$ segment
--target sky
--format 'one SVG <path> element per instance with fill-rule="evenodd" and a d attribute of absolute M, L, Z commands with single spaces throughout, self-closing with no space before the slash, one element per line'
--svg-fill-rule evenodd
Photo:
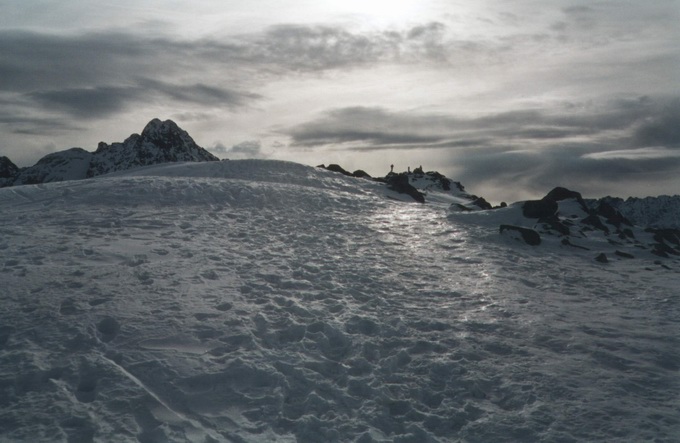
<path fill-rule="evenodd" d="M 48 153 L 77 146 L 93 152 L 99 142 L 119 142 L 142 129 L 151 118 L 172 119 L 205 148 L 222 158 L 263 158 L 288 160 L 311 165 L 337 163 L 349 170 L 362 169 L 375 176 L 416 167 L 438 171 L 462 183 L 468 191 L 494 202 L 539 198 L 556 186 L 566 186 L 588 197 L 680 194 L 680 13 L 680 0 L 619 1 L 455 0 L 125 0 L 109 1 L 87 0 L 0 0 L 0 156 L 7 156 L 19 166 L 29 166 Z"/>

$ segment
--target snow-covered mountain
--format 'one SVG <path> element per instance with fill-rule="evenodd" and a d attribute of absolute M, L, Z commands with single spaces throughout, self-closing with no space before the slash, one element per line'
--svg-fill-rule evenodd
<path fill-rule="evenodd" d="M 188 133 L 180 128 L 171 120 L 162 121 L 158 119 L 152 119 L 140 134 L 133 134 L 121 143 L 108 144 L 101 142 L 94 154 L 79 148 L 74 148 L 49 154 L 37 162 L 34 166 L 15 171 L 4 179 L 4 186 L 45 183 L 69 180 L 78 180 L 136 167 L 171 162 L 186 162 L 215 161 L 219 159 L 195 143 Z"/>
<path fill-rule="evenodd" d="M 674 249 L 672 239 L 629 225 L 608 207 L 589 213 L 576 192 L 557 189 L 541 200 L 481 211 L 461 189 L 414 174 L 405 176 L 425 197 L 423 205 L 379 182 L 286 162 L 250 160 L 156 164 L 86 180 L 0 188 L 0 441 L 15 442 L 536 442 L 671 442 L 679 439 L 680 355 L 680 259 L 671 252 L 664 257 L 653 253 L 658 240 Z M 541 244 L 526 244 L 535 235 Z M 604 252 L 607 262 L 594 260 Z"/>
<path fill-rule="evenodd" d="M 617 197 L 606 197 L 596 201 L 595 204 L 603 201 L 612 206 L 622 213 L 627 218 L 639 225 L 660 228 L 680 228 L 680 196 L 677 195 L 673 196 L 661 195 L 663 196 L 639 198 L 630 197 L 625 200 Z"/>

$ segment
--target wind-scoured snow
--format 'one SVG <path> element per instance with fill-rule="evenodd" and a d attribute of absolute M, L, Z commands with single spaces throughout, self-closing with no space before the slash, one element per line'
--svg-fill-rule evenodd
<path fill-rule="evenodd" d="M 680 262 L 674 258 L 659 261 L 647 251 L 633 259 L 612 259 L 606 264 L 593 261 L 593 251 L 564 247 L 550 240 L 535 248 L 498 233 L 498 223 L 519 215 L 517 207 L 460 214 L 448 208 L 458 197 L 431 191 L 425 204 L 394 200 L 382 184 L 291 163 L 253 160 L 160 165 L 84 180 L 0 189 L 0 441 L 55 442 L 557 442 L 672 442 L 680 439 Z M 598 237 L 581 240 L 588 246 L 597 245 Z"/>

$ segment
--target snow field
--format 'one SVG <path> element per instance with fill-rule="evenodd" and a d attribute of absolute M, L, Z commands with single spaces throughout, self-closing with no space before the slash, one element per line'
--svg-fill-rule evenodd
<path fill-rule="evenodd" d="M 673 441 L 680 433 L 678 386 L 680 321 L 677 272 L 623 261 L 603 266 L 555 248 L 539 251 L 498 236 L 497 229 L 458 214 L 450 217 L 446 206 L 409 204 L 385 199 L 379 185 L 289 163 L 246 161 L 152 167 L 98 179 L 0 190 L 0 273 L 3 309 L 0 313 L 0 441 L 197 441 L 355 441 L 362 442 L 611 441 Z"/>

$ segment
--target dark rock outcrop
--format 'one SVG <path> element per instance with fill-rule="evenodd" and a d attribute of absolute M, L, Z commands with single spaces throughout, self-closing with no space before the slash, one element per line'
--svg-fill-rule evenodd
<path fill-rule="evenodd" d="M 332 172 L 340 173 L 347 176 L 352 176 L 352 173 L 349 172 L 337 164 L 331 164 L 327 166 L 323 165 L 318 166 Z"/>
<path fill-rule="evenodd" d="M 531 200 L 524 202 L 522 207 L 523 215 L 528 218 L 548 218 L 556 215 L 558 209 L 558 205 L 556 201 L 552 200 L 547 200 L 543 199 L 541 200 Z"/>
<path fill-rule="evenodd" d="M 19 172 L 19 168 L 6 156 L 2 156 L 0 159 L 0 179 L 11 178 L 15 176 Z"/>
<path fill-rule="evenodd" d="M 671 255 L 680 255 L 680 229 L 661 229 L 647 228 L 644 232 L 652 233 L 654 241 L 656 242 L 653 246 L 652 253 L 662 257 L 667 258 Z"/>
<path fill-rule="evenodd" d="M 557 202 L 569 199 L 573 199 L 577 201 L 581 207 L 583 211 L 588 212 L 588 207 L 585 202 L 582 196 L 579 192 L 573 191 L 563 187 L 555 187 L 547 194 L 543 198 L 543 200 L 549 200 Z"/>
<path fill-rule="evenodd" d="M 599 262 L 602 263 L 608 263 L 609 260 L 608 259 L 605 253 L 599 253 L 594 259 Z"/>
<path fill-rule="evenodd" d="M 596 211 L 597 214 L 605 218 L 607 223 L 619 228 L 623 225 L 630 226 L 634 225 L 616 209 L 605 201 L 601 201 Z"/>
<path fill-rule="evenodd" d="M 605 232 L 605 234 L 609 234 L 609 228 L 603 224 L 602 220 L 595 214 L 591 214 L 581 220 L 581 224 L 585 224 L 592 228 Z"/>
<path fill-rule="evenodd" d="M 631 259 L 635 258 L 634 255 L 628 253 L 623 251 L 616 250 L 615 253 L 618 256 L 624 258 Z"/>
<path fill-rule="evenodd" d="M 487 210 L 493 209 L 493 206 L 489 203 L 482 197 L 476 197 L 472 202 L 471 204 L 480 208 L 480 209 Z"/>
<path fill-rule="evenodd" d="M 18 174 L 20 170 L 8 157 L 2 156 L 0 159 L 0 187 L 8 186 L 12 184 Z"/>
<path fill-rule="evenodd" d="M 408 173 L 402 173 L 398 174 L 392 174 L 388 175 L 387 180 L 387 184 L 388 188 L 399 193 L 406 194 L 410 196 L 415 200 L 421 203 L 425 203 L 425 195 L 419 192 L 416 188 L 410 184 L 409 177 Z"/>
<path fill-rule="evenodd" d="M 504 224 L 500 226 L 500 232 L 502 235 L 505 231 L 518 232 L 525 243 L 532 246 L 536 246 L 541 244 L 541 238 L 539 233 L 532 229 L 527 228 L 518 226 L 510 225 L 506 225 Z"/>
<path fill-rule="evenodd" d="M 360 169 L 355 171 L 352 174 L 352 176 L 358 178 L 362 178 L 371 179 L 372 177 L 366 172 Z"/>

